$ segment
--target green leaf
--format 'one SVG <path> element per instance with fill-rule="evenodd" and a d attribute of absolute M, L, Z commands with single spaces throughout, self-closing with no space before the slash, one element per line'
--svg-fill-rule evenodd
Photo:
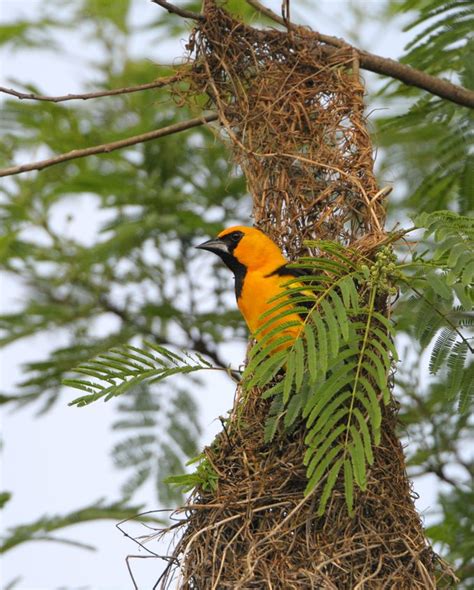
<path fill-rule="evenodd" d="M 467 311 L 471 311 L 473 308 L 474 291 L 472 285 L 465 286 L 459 283 L 453 285 L 453 289 L 455 292 L 463 307 Z"/>
<path fill-rule="evenodd" d="M 320 316 L 316 314 L 313 314 L 312 317 L 316 327 L 318 336 L 318 360 L 319 370 L 322 375 L 326 375 L 328 368 L 328 353 L 327 338 L 326 327 Z"/>
<path fill-rule="evenodd" d="M 270 399 L 271 397 L 275 397 L 281 395 L 283 392 L 283 385 L 284 385 L 283 381 L 279 381 L 279 382 L 272 386 L 266 389 L 265 390 L 262 394 L 262 398 L 265 399 Z"/>
<path fill-rule="evenodd" d="M 435 272 L 428 273 L 427 279 L 432 289 L 442 298 L 449 300 L 451 300 L 452 296 L 451 288 L 447 285 L 445 281 L 445 277 L 441 276 Z"/>
<path fill-rule="evenodd" d="M 379 358 L 368 347 L 365 351 L 365 355 L 370 359 L 371 363 L 365 361 L 362 366 L 364 371 L 374 378 L 376 382 L 376 384 L 380 389 L 383 394 L 385 404 L 388 403 L 389 398 L 390 394 L 387 385 L 387 373 L 382 364 Z"/>
<path fill-rule="evenodd" d="M 291 350 L 287 357 L 286 370 L 284 379 L 283 392 L 283 400 L 285 404 L 288 402 L 289 397 L 292 390 L 293 382 L 295 377 L 296 367 L 296 354 L 294 350 Z"/>
<path fill-rule="evenodd" d="M 342 458 L 335 462 L 329 473 L 328 477 L 322 492 L 317 514 L 321 517 L 323 515 L 328 501 L 336 483 L 340 470 L 343 464 L 343 460 Z"/>
<path fill-rule="evenodd" d="M 155 360 L 155 368 L 150 368 L 150 362 L 145 363 L 138 369 L 135 363 L 131 364 L 128 352 L 123 356 L 120 349 L 114 349 L 112 354 L 99 356 L 98 360 L 91 361 L 76 368 L 75 372 L 84 374 L 92 377 L 93 381 L 87 381 L 75 379 L 64 379 L 63 384 L 85 391 L 90 394 L 73 400 L 70 405 L 84 406 L 101 399 L 108 401 L 114 397 L 125 394 L 145 381 L 152 383 L 158 382 L 178 374 L 187 375 L 193 372 L 215 368 L 207 363 L 203 363 L 188 353 L 179 355 L 165 348 L 152 343 L 146 343 L 147 347 L 158 353 L 162 358 L 147 354 L 146 349 L 137 349 L 141 355 Z M 102 381 L 109 383 L 108 387 L 103 386 Z"/>
<path fill-rule="evenodd" d="M 304 417 L 307 417 L 307 427 L 311 426 L 316 421 L 320 419 L 324 409 L 327 412 L 329 407 L 332 410 L 336 408 L 339 402 L 340 404 L 351 395 L 350 391 L 342 391 L 336 399 L 329 403 L 332 399 L 334 394 L 343 390 L 344 385 L 352 382 L 353 378 L 352 374 L 345 374 L 341 375 L 334 373 L 327 381 L 322 383 L 321 387 L 315 388 L 312 395 L 305 406 L 303 413 Z"/>
<path fill-rule="evenodd" d="M 320 482 L 325 472 L 329 467 L 333 460 L 340 454 L 340 450 L 339 446 L 335 446 L 337 447 L 332 448 L 322 460 L 314 471 L 313 474 L 309 480 L 305 489 L 305 495 L 310 494 Z"/>
<path fill-rule="evenodd" d="M 330 291 L 330 296 L 333 302 L 334 308 L 337 318 L 338 323 L 340 328 L 341 335 L 344 341 L 347 342 L 349 338 L 349 330 L 348 319 L 347 314 L 342 301 L 337 293 L 334 289 Z"/>
<path fill-rule="evenodd" d="M 363 376 L 359 376 L 359 385 L 363 386 L 363 391 L 367 394 L 367 398 L 363 395 L 357 397 L 363 404 L 370 418 L 373 429 L 374 443 L 379 445 L 379 431 L 381 424 L 382 417 L 380 407 L 375 390 L 369 379 Z"/>
<path fill-rule="evenodd" d="M 244 373 L 243 378 L 246 384 L 246 388 L 249 389 L 256 385 L 263 387 L 272 379 L 285 364 L 287 358 L 288 352 L 287 350 L 282 350 L 266 358 L 260 365 L 256 365 L 254 369 L 254 375 L 248 380 L 247 369 Z"/>
<path fill-rule="evenodd" d="M 331 357 L 335 357 L 339 350 L 339 327 L 337 322 L 333 311 L 330 304 L 324 298 L 321 302 L 321 307 L 324 314 L 324 319 L 327 325 L 327 330 L 330 354 Z"/>
<path fill-rule="evenodd" d="M 372 448 L 372 444 L 370 432 L 367 424 L 366 419 L 358 408 L 354 408 L 353 413 L 357 420 L 359 427 L 360 433 L 362 437 L 364 448 L 365 455 L 368 463 L 372 466 L 374 459 Z"/>
<path fill-rule="evenodd" d="M 295 421 L 298 417 L 300 415 L 303 401 L 303 397 L 301 393 L 294 393 L 291 397 L 287 406 L 286 412 L 284 416 L 284 424 L 286 428 L 289 428 Z"/>
<path fill-rule="evenodd" d="M 468 350 L 467 342 L 457 342 L 453 347 L 452 351 L 448 358 L 447 362 L 449 371 L 449 382 L 447 394 L 448 398 L 451 399 L 457 394 L 463 380 L 465 363 Z"/>
<path fill-rule="evenodd" d="M 349 444 L 348 449 L 351 459 L 355 480 L 361 489 L 365 490 L 367 485 L 366 476 L 366 462 L 363 444 L 359 433 L 355 427 L 351 425 L 350 430 L 352 440 L 352 444 Z"/>
<path fill-rule="evenodd" d="M 340 420 L 346 416 L 349 412 L 349 408 L 345 405 L 329 416 L 326 422 L 322 428 L 317 430 L 310 428 L 305 438 L 305 443 L 308 447 L 304 457 L 304 463 L 306 464 L 309 462 L 310 458 L 320 445 L 324 443 L 337 426 Z"/>
<path fill-rule="evenodd" d="M 450 328 L 443 328 L 436 340 L 431 355 L 429 365 L 429 369 L 432 374 L 436 374 L 445 362 L 456 340 L 456 333 Z"/>
<path fill-rule="evenodd" d="M 316 346 L 316 342 L 312 325 L 306 323 L 304 327 L 304 332 L 306 340 L 307 362 L 308 370 L 310 375 L 310 379 L 313 383 L 317 378 L 318 372 L 317 361 Z"/>
<path fill-rule="evenodd" d="M 344 432 L 346 428 L 344 424 L 341 424 L 333 429 L 329 435 L 324 438 L 322 443 L 318 446 L 310 446 L 305 454 L 304 460 L 304 464 L 307 465 L 307 476 L 311 477 L 318 465 L 323 461 L 331 447 L 340 435 Z"/>
<path fill-rule="evenodd" d="M 346 503 L 348 510 L 350 516 L 352 517 L 354 513 L 354 478 L 351 463 L 349 460 L 345 459 L 343 465 L 344 463 L 344 490 Z"/>
<path fill-rule="evenodd" d="M 296 392 L 300 391 L 301 387 L 302 387 L 305 369 L 305 352 L 303 343 L 301 338 L 297 338 L 295 342 L 294 348 L 295 364 L 295 388 Z"/>
<path fill-rule="evenodd" d="M 270 408 L 268 417 L 265 424 L 264 433 L 264 440 L 267 444 L 272 441 L 275 435 L 278 428 L 283 411 L 283 403 L 281 399 L 277 397 L 273 401 Z"/>
<path fill-rule="evenodd" d="M 465 370 L 463 380 L 460 389 L 459 401 L 458 405 L 458 409 L 461 414 L 467 413 L 471 405 L 474 400 L 474 363 L 471 363 L 467 369 Z"/>

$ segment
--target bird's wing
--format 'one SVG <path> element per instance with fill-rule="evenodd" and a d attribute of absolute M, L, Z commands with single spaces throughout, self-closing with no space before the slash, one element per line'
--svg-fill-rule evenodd
<path fill-rule="evenodd" d="M 289 267 L 289 264 L 284 264 L 279 267 L 267 276 L 273 276 L 292 277 L 296 278 L 308 275 L 308 270 L 301 268 L 293 268 Z M 313 304 L 309 301 L 304 302 L 298 301 L 298 306 L 306 307 L 309 311 L 313 309 Z M 306 295 L 310 295 L 310 298 L 314 298 L 314 293 L 311 291 L 306 291 L 302 288 L 301 292 Z M 306 321 L 307 314 L 302 312 L 298 314 L 303 321 Z M 289 293 L 290 297 L 297 297 L 297 293 Z"/>
<path fill-rule="evenodd" d="M 273 271 L 267 276 L 276 276 L 274 275 L 283 276 L 291 276 L 295 277 L 306 276 L 308 273 L 306 269 L 298 268 L 290 268 L 289 263 L 280 266 Z"/>

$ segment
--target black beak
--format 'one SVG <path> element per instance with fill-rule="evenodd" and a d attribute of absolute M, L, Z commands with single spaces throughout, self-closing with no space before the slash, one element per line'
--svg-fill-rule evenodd
<path fill-rule="evenodd" d="M 228 245 L 221 239 L 217 238 L 218 239 L 213 239 L 206 241 L 201 244 L 197 245 L 195 248 L 209 251 L 219 255 L 223 253 L 229 253 Z"/>

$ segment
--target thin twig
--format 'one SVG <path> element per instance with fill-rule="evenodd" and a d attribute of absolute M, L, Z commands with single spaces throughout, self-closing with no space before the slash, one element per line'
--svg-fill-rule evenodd
<path fill-rule="evenodd" d="M 170 13 L 176 14 L 185 18 L 200 21 L 204 20 L 204 16 L 200 14 L 189 11 L 185 9 L 180 8 L 170 3 L 165 0 L 150 0 L 154 3 L 166 9 Z"/>
<path fill-rule="evenodd" d="M 465 107 L 474 108 L 474 92 L 445 80 L 431 75 L 395 60 L 379 56 L 352 46 L 345 41 L 336 37 L 321 34 L 304 29 L 306 35 L 310 35 L 319 41 L 335 48 L 346 48 L 351 49 L 357 54 L 361 68 L 379 74 L 397 79 L 409 86 L 414 86 L 440 97 Z M 283 26 L 294 30 L 300 28 L 296 25 L 288 22 L 268 8 L 264 6 L 257 0 L 246 0 L 248 4 L 267 17 Z M 327 46 L 326 51 L 331 54 L 334 50 Z"/>
<path fill-rule="evenodd" d="M 64 162 L 88 156 L 106 153 L 173 134 L 214 121 L 218 118 L 217 114 L 211 114 L 205 116 L 192 119 L 178 123 L 152 131 L 113 142 L 94 146 L 87 148 L 74 150 L 55 156 L 51 158 L 26 164 L 0 169 L 0 177 L 14 175 L 29 171 L 40 170 Z"/>
<path fill-rule="evenodd" d="M 132 559 L 154 559 L 158 558 L 152 555 L 127 555 L 125 559 L 126 564 L 129 574 L 131 580 L 134 587 L 134 590 L 140 590 L 133 573 L 132 566 L 131 568 L 130 561 Z"/>
<path fill-rule="evenodd" d="M 179 80 L 183 76 L 182 72 L 173 76 L 171 76 L 140 85 L 95 92 L 79 94 L 70 94 L 59 96 L 37 95 L 39 94 L 21 92 L 14 89 L 0 86 L 0 93 L 11 95 L 21 100 L 31 100 L 52 102 L 56 103 L 74 100 L 86 100 L 96 98 L 119 95 L 133 93 L 155 88 L 159 88 Z"/>

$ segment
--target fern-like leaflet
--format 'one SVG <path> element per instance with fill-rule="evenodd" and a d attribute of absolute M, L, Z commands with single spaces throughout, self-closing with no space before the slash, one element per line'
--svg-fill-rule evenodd
<path fill-rule="evenodd" d="M 287 290 L 275 299 L 273 307 L 265 315 L 267 319 L 260 332 L 265 334 L 252 349 L 244 377 L 245 387 L 262 387 L 264 398 L 273 398 L 265 431 L 267 442 L 274 438 L 281 423 L 285 430 L 293 427 L 298 420 L 305 423 L 307 448 L 304 458 L 308 476 L 307 494 L 322 485 L 318 513 L 323 513 L 341 471 L 343 475 L 346 501 L 349 511 L 353 512 L 354 483 L 362 490 L 366 489 L 367 469 L 374 459 L 372 447 L 380 442 L 381 403 L 389 401 L 388 374 L 396 354 L 392 341 L 391 324 L 376 308 L 377 291 L 377 266 L 373 273 L 348 257 L 345 249 L 333 243 L 309 242 L 308 246 L 324 252 L 327 256 L 302 259 L 295 267 L 303 268 L 307 274 L 289 282 Z M 292 297 L 298 312 L 305 314 L 304 322 L 280 323 L 292 313 L 288 308 L 288 296 Z M 298 337 L 281 336 L 283 328 L 301 325 Z"/>
<path fill-rule="evenodd" d="M 71 405 L 84 406 L 100 399 L 107 401 L 113 397 L 121 395 L 136 387 L 146 380 L 150 383 L 155 383 L 176 375 L 186 375 L 197 371 L 208 370 L 224 370 L 220 367 L 215 367 L 200 355 L 196 353 L 192 354 L 185 352 L 178 354 L 170 350 L 147 341 L 144 348 L 127 345 L 113 349 L 106 354 L 102 354 L 92 360 L 77 367 L 74 372 L 87 376 L 91 379 L 64 379 L 64 384 L 86 392 L 88 394 L 72 400 Z"/>

